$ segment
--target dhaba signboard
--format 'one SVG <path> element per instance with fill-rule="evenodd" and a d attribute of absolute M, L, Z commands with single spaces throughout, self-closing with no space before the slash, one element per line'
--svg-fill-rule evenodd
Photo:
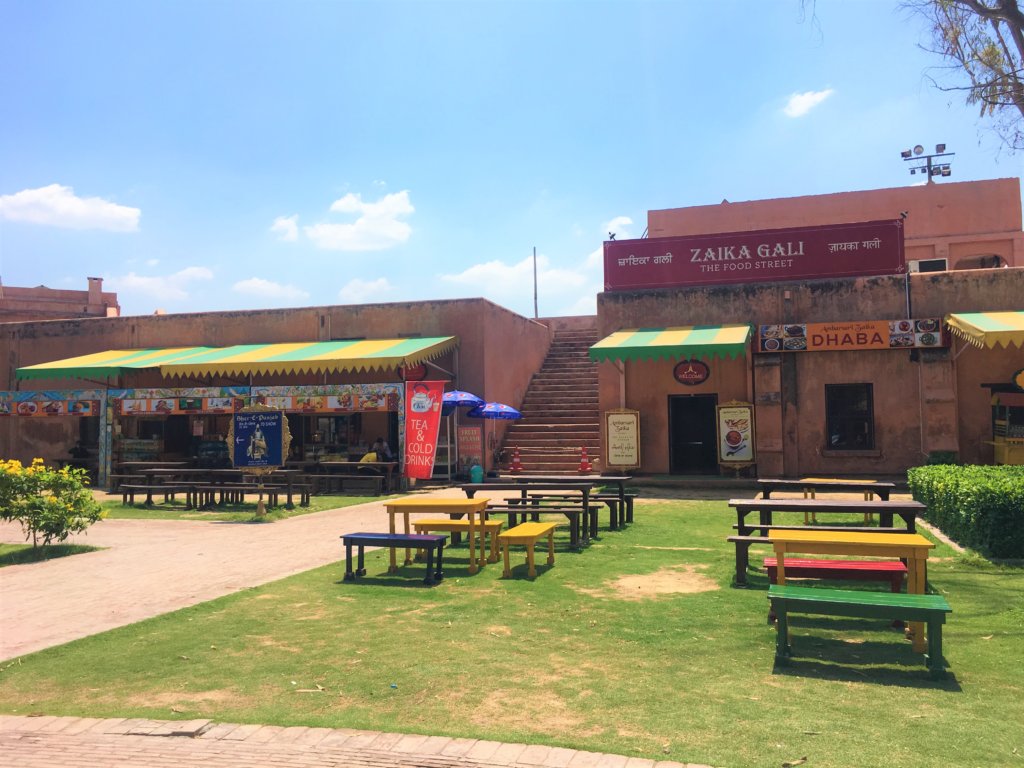
<path fill-rule="evenodd" d="M 687 286 L 902 274 L 906 270 L 902 219 L 802 228 L 794 228 L 604 242 L 605 291 L 610 291 Z"/>
<path fill-rule="evenodd" d="M 757 350 L 761 352 L 792 352 L 903 349 L 908 348 L 936 348 L 949 346 L 949 337 L 943 332 L 940 318 L 822 323 L 775 324 L 758 326 Z"/>

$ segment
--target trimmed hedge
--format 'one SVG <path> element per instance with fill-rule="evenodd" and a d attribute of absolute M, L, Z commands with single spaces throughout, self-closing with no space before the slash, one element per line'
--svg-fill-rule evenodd
<path fill-rule="evenodd" d="M 908 472 L 909 487 L 914 498 L 927 506 L 926 519 L 955 541 L 990 556 L 1002 558 L 1024 558 L 1024 466 L 969 466 L 938 465 L 911 468 Z"/>

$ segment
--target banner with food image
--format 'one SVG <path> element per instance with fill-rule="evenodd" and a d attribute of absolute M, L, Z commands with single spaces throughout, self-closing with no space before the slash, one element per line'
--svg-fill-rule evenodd
<path fill-rule="evenodd" d="M 9 415 L 38 417 L 53 416 L 91 416 L 99 414 L 99 401 L 103 393 L 98 390 L 29 390 L 27 391 L 0 391 L 0 416 Z"/>
<path fill-rule="evenodd" d="M 753 405 L 748 403 L 731 402 L 726 404 L 716 406 L 718 446 L 718 461 L 722 464 L 748 464 L 755 462 L 754 431 L 754 412 Z"/>
<path fill-rule="evenodd" d="M 758 326 L 757 349 L 762 352 L 844 351 L 852 350 L 878 350 L 898 348 L 933 348 L 949 346 L 949 338 L 942 333 L 941 318 L 815 323 L 767 324 Z"/>

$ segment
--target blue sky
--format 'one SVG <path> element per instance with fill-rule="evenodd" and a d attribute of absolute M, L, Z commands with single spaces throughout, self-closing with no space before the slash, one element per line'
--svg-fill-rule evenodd
<path fill-rule="evenodd" d="M 799 0 L 688 2 L 402 2 L 161 0 L 0 0 L 0 279 L 6 285 L 85 289 L 87 276 L 102 276 L 127 315 L 484 296 L 523 315 L 533 315 L 532 248 L 537 247 L 540 316 L 593 313 L 601 283 L 600 246 L 610 230 L 621 239 L 642 236 L 647 210 L 914 184 L 899 150 L 943 142 L 955 153 L 952 181 L 1021 176 L 1023 158 L 1006 153 L 959 94 L 938 92 L 927 76 L 945 78 L 935 57 L 920 50 L 923 25 L 889 0 L 817 0 L 815 21 L 803 15 Z"/>

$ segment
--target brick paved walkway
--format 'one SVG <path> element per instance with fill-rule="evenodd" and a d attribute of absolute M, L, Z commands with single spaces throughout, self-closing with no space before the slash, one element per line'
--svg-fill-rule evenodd
<path fill-rule="evenodd" d="M 206 721 L 168 721 L 0 716 L 0 752 L 6 764 L 23 768 L 157 768 L 199 766 L 206 768 L 329 768 L 709 768 L 694 765 L 548 747 L 477 740 L 340 729 L 223 724 Z"/>
<path fill-rule="evenodd" d="M 215 598 L 330 563 L 339 563 L 343 553 L 338 536 L 355 530 L 387 530 L 387 516 L 379 502 L 260 524 L 146 520 L 104 520 L 70 541 L 106 549 L 42 563 L 0 568 L 0 660 L 5 660 Z M 514 768 L 682 768 L 683 764 L 530 745 L 361 731 L 172 721 L 0 716 L 0 751 L 4 764 L 26 768 L 162 768 L 201 765 L 205 768 L 303 767 L 400 768 Z M 0 524 L 0 542 L 22 543 L 20 527 Z M 462 496 L 458 489 L 446 489 L 436 494 Z"/>

